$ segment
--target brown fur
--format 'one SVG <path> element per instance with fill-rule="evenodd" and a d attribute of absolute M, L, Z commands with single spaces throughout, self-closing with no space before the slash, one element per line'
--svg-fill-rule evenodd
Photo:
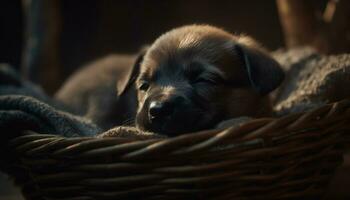
<path fill-rule="evenodd" d="M 116 55 L 99 61 L 79 72 L 58 94 L 59 99 L 65 100 L 74 107 L 82 107 L 83 112 L 101 126 L 108 128 L 117 125 L 132 125 L 135 120 L 136 126 L 142 130 L 159 133 L 171 136 L 215 127 L 220 122 L 243 116 L 254 117 L 268 116 L 272 113 L 268 94 L 279 85 L 283 78 L 283 73 L 280 67 L 258 43 L 246 36 L 231 34 L 221 29 L 206 25 L 191 25 L 174 29 L 162 35 L 137 58 L 133 56 Z M 171 113 L 156 120 L 151 119 L 149 106 L 152 102 L 171 103 L 173 108 Z M 142 86 L 149 85 L 147 90 Z M 135 63 L 132 68 L 131 62 Z"/>
<path fill-rule="evenodd" d="M 199 130 L 205 128 L 211 127 L 219 121 L 241 116 L 249 116 L 253 117 L 268 116 L 272 113 L 268 93 L 279 85 L 283 77 L 283 72 L 279 67 L 278 63 L 273 60 L 259 44 L 252 39 L 246 36 L 239 36 L 233 35 L 221 29 L 206 25 L 192 25 L 174 29 L 164 34 L 157 39 L 145 54 L 140 66 L 140 74 L 136 85 L 139 86 L 146 81 L 151 84 L 150 90 L 138 92 L 138 97 L 139 107 L 136 121 L 139 128 L 153 131 L 147 115 L 149 103 L 155 99 L 154 95 L 162 95 L 161 100 L 157 97 L 156 101 L 166 101 L 174 96 L 181 96 L 194 107 L 198 106 L 187 96 L 195 92 L 208 104 L 208 110 L 204 110 L 202 115 L 194 115 L 202 119 L 202 123 L 193 124 L 191 128 L 187 127 L 177 130 L 177 125 L 182 126 L 187 123 L 184 119 L 193 113 L 187 113 L 177 119 L 178 121 L 168 128 L 174 130 L 161 130 L 165 132 L 169 131 L 172 134 L 177 134 L 183 132 Z M 226 82 L 212 86 L 208 85 L 200 89 L 193 89 L 193 85 L 189 84 L 188 78 L 184 74 L 188 71 L 194 70 L 193 63 L 198 63 L 207 71 L 211 71 L 222 78 Z M 188 111 L 191 107 L 178 108 Z M 249 63 L 245 63 L 248 59 Z M 194 108 L 193 112 L 197 112 Z"/>

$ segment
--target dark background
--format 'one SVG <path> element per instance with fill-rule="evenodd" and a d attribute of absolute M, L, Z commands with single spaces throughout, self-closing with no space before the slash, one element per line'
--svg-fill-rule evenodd
<path fill-rule="evenodd" d="M 197 23 L 205 23 L 221 27 L 231 32 L 249 34 L 262 43 L 268 48 L 273 50 L 283 46 L 283 39 L 275 0 L 242 0 L 238 1 L 226 0 L 215 1 L 197 0 L 130 0 L 126 1 L 104 0 L 50 0 L 51 2 L 56 1 L 56 8 L 59 14 L 59 28 L 58 45 L 47 50 L 58 49 L 58 57 L 55 63 L 59 65 L 60 73 L 55 86 L 46 88 L 51 93 L 75 70 L 80 66 L 95 59 L 111 53 L 136 53 L 142 45 L 151 43 L 161 34 L 170 29 L 183 25 Z M 0 62 L 9 62 L 17 68 L 21 67 L 22 53 L 23 49 L 25 16 L 22 11 L 21 1 L 13 0 L 0 3 L 0 25 L 2 29 L 0 37 L 1 44 L 0 53 Z M 42 84 L 46 81 L 37 81 Z"/>
<path fill-rule="evenodd" d="M 263 1 L 259 0 L 231 1 L 211 1 L 183 0 L 173 1 L 155 0 L 141 1 L 143 0 L 123 1 L 104 0 L 97 2 L 89 1 L 77 10 L 76 8 L 80 5 L 79 1 L 63 1 L 64 19 L 63 24 L 69 31 L 65 31 L 62 35 L 63 49 L 62 54 L 65 65 L 69 66 L 81 64 L 81 59 L 88 60 L 92 58 L 104 55 L 111 52 L 136 52 L 140 46 L 146 43 L 152 43 L 159 35 L 172 28 L 187 24 L 198 23 L 206 23 L 225 28 L 229 31 L 233 32 L 250 34 L 270 48 L 275 49 L 282 45 L 282 36 L 275 2 L 272 0 Z"/>

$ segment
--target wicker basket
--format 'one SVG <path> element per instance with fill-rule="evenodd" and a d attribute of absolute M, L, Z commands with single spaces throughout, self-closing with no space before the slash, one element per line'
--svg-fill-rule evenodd
<path fill-rule="evenodd" d="M 330 104 L 306 113 L 291 114 L 278 119 L 264 118 L 248 122 L 238 127 L 234 127 L 223 130 L 213 130 L 179 136 L 174 138 L 164 139 L 152 139 L 139 141 L 125 138 L 66 138 L 55 135 L 31 134 L 22 136 L 13 140 L 11 144 L 20 158 L 20 165 L 30 174 L 30 179 L 22 183 L 27 199 L 62 199 L 79 200 L 102 199 L 258 199 L 320 199 L 325 192 L 330 179 L 336 169 L 342 162 L 343 145 L 346 132 L 350 131 L 350 100 L 345 100 L 337 103 Z"/>

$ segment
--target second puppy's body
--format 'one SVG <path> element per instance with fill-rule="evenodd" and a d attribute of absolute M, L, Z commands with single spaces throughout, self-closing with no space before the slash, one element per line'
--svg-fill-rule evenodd
<path fill-rule="evenodd" d="M 132 87 L 127 90 L 121 95 L 117 96 L 118 90 L 116 87 L 118 85 L 122 88 L 126 88 L 126 84 L 130 75 L 132 67 L 136 61 L 137 55 L 116 54 L 112 54 L 91 63 L 79 70 L 71 76 L 55 95 L 55 98 L 73 109 L 77 114 L 82 115 L 90 119 L 106 130 L 118 125 L 132 125 L 136 114 L 137 105 L 136 90 Z"/>
<path fill-rule="evenodd" d="M 283 73 L 278 64 L 251 38 L 243 36 L 236 36 L 217 28 L 206 25 L 192 25 L 174 29 L 164 34 L 157 39 L 144 54 L 139 57 L 133 67 L 127 69 L 128 73 L 117 74 L 117 87 L 118 99 L 124 99 L 125 95 L 132 102 L 136 100 L 136 104 L 130 110 L 137 110 L 135 116 L 136 126 L 142 130 L 155 132 L 171 136 L 215 127 L 219 122 L 233 118 L 243 116 L 259 117 L 271 115 L 271 107 L 268 94 L 278 86 L 283 79 Z M 125 69 L 129 66 L 118 66 Z"/>

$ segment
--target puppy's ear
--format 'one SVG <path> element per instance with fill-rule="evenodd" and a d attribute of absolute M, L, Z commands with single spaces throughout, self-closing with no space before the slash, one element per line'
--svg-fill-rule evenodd
<path fill-rule="evenodd" d="M 134 62 L 133 66 L 130 68 L 126 69 L 127 71 L 117 82 L 117 95 L 119 96 L 123 94 L 126 90 L 128 90 L 135 81 L 136 80 L 140 70 L 140 66 L 143 60 L 143 58 L 148 48 L 147 47 L 143 47 Z"/>
<path fill-rule="evenodd" d="M 250 84 L 254 89 L 262 95 L 266 95 L 278 87 L 284 79 L 285 75 L 280 65 L 271 57 L 266 53 L 260 50 L 253 48 L 244 46 L 244 45 L 237 44 L 235 47 L 239 57 L 241 61 L 245 67 L 249 80 Z"/>

